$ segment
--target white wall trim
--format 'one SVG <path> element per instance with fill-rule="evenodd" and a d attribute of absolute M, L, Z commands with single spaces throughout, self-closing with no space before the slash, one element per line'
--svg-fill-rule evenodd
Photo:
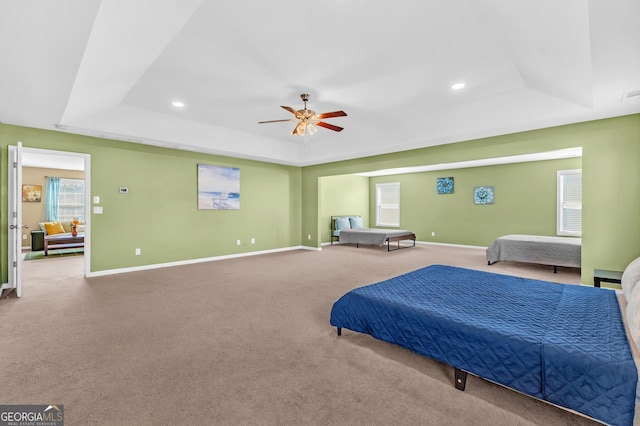
<path fill-rule="evenodd" d="M 267 254 L 287 251 L 300 250 L 306 250 L 319 251 L 322 249 L 306 246 L 299 245 L 301 246 L 295 246 L 276 249 L 267 250 L 236 254 L 194 259 L 158 264 L 145 265 L 127 268 L 123 268 L 90 272 L 85 275 L 88 277 L 94 277 L 147 270 L 186 265 L 214 261 Z"/>
<path fill-rule="evenodd" d="M 168 267 L 178 266 L 237 258 L 289 251 L 300 250 L 321 251 L 321 248 L 300 245 L 282 248 L 227 255 L 194 259 L 158 264 L 145 265 L 127 268 L 112 269 L 93 272 L 87 272 L 86 277 L 95 277 L 147 270 L 158 269 Z M 416 241 L 416 244 L 427 245 L 434 245 L 466 248 L 481 249 L 486 250 L 488 247 L 466 245 L 430 242 Z M 322 246 L 330 245 L 330 243 L 322 243 Z M 341 244 L 338 242 L 334 242 L 334 245 Z"/>
<path fill-rule="evenodd" d="M 453 247 L 464 248 L 468 248 L 481 249 L 485 250 L 489 247 L 478 246 L 464 245 L 457 244 L 441 243 L 432 242 L 418 241 L 416 239 L 416 244 L 429 245 L 436 245 Z M 331 245 L 331 243 L 329 242 L 325 242 L 321 244 L 324 246 Z M 333 245 L 345 244 L 349 244 L 347 243 L 342 243 L 338 242 L 334 242 Z"/>
<path fill-rule="evenodd" d="M 416 241 L 416 244 L 431 245 L 447 246 L 451 247 L 466 248 L 481 249 L 485 250 L 489 247 L 484 246 L 480 246 L 464 245 L 458 244 L 442 243 L 432 242 Z"/>

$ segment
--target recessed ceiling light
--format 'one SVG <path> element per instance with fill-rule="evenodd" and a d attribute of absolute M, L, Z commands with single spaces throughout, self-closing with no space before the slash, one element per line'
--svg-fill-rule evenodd
<path fill-rule="evenodd" d="M 172 102 L 172 104 L 173 106 L 181 108 L 185 106 L 183 102 L 177 101 L 176 101 Z"/>
<path fill-rule="evenodd" d="M 459 90 L 465 87 L 465 84 L 463 83 L 455 83 L 457 84 L 453 84 L 451 87 L 452 90 Z"/>

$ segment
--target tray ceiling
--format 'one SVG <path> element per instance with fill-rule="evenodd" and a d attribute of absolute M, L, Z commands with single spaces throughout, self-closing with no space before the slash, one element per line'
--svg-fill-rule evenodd
<path fill-rule="evenodd" d="M 636 0 L 500 1 L 496 0 L 406 1 L 400 3 L 357 0 L 328 0 L 312 8 L 298 1 L 116 0 L 15 1 L 0 0 L 0 122 L 118 139 L 132 142 L 303 166 L 640 112 L 640 96 L 624 97 L 625 93 L 640 90 L 640 3 Z M 295 123 L 258 124 L 258 121 L 292 118 L 280 105 L 302 108 L 300 93 L 310 93 L 309 108 L 319 112 L 345 110 L 349 116 L 327 120 L 346 129 L 339 133 L 321 129 L 310 138 L 290 135 Z M 464 89 L 451 90 L 452 84 L 464 82 Z M 172 101 L 184 102 L 184 108 L 173 107 Z"/>

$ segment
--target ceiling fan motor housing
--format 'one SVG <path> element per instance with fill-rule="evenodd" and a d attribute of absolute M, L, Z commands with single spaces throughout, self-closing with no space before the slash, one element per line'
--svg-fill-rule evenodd
<path fill-rule="evenodd" d="M 300 110 L 296 111 L 300 114 L 300 118 L 307 119 L 311 119 L 316 115 L 314 111 L 313 110 L 303 109 L 304 110 Z"/>

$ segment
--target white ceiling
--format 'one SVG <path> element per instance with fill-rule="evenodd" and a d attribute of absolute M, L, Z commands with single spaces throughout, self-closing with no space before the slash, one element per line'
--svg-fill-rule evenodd
<path fill-rule="evenodd" d="M 290 0 L 108 0 L 0 0 L 0 122 L 106 137 L 148 144 L 303 166 L 601 118 L 640 113 L 640 95 L 623 101 L 623 93 L 640 90 L 640 0 L 404 0 L 400 2 L 353 0 L 329 0 L 313 3 Z M 281 105 L 302 109 L 301 93 L 311 93 L 309 108 L 319 112 L 344 110 L 349 116 L 325 120 L 346 129 L 339 133 L 322 128 L 310 138 L 291 135 L 295 122 L 256 124 L 260 121 L 293 118 Z M 457 81 L 467 85 L 457 92 L 449 89 Z M 171 106 L 174 99 L 186 103 L 182 110 Z"/>

